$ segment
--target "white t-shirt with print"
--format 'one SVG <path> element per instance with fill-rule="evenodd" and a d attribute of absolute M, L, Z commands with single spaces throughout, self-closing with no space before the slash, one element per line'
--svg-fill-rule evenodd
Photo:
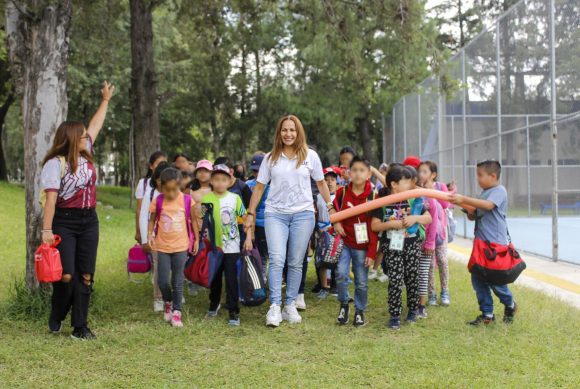
<path fill-rule="evenodd" d="M 311 182 L 311 178 L 318 182 L 324 180 L 321 161 L 317 153 L 309 148 L 306 159 L 298 169 L 295 167 L 297 162 L 296 157 L 290 159 L 282 153 L 277 161 L 272 165 L 270 161 L 270 153 L 267 154 L 261 165 L 258 176 L 257 181 L 265 185 L 269 183 L 270 187 L 268 198 L 266 201 L 266 213 L 271 212 L 285 214 L 292 214 L 307 211 L 314 212 Z"/>
<path fill-rule="evenodd" d="M 146 179 L 140 179 L 136 188 L 135 194 L 135 198 L 142 201 L 140 210 L 139 225 L 139 229 L 141 236 L 141 244 L 146 244 L 147 243 L 148 226 L 150 215 L 149 209 L 152 199 L 156 198 L 159 193 L 156 189 L 151 188 L 150 183 L 150 178 Z M 151 195 L 153 190 L 153 196 Z"/>

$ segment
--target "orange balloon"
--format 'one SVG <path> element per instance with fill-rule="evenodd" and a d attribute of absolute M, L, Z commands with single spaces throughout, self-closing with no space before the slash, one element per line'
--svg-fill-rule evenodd
<path fill-rule="evenodd" d="M 330 216 L 330 222 L 335 223 L 373 210 L 387 205 L 407 200 L 412 198 L 427 197 L 438 199 L 449 202 L 452 194 L 432 189 L 414 189 L 407 191 L 390 195 L 370 201 L 364 203 L 348 209 L 335 213 Z M 462 205 L 462 208 L 472 212 L 475 208 L 467 205 Z"/>

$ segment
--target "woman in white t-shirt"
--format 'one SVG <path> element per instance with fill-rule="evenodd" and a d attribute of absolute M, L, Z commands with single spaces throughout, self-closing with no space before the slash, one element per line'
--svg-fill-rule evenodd
<path fill-rule="evenodd" d="M 299 119 L 292 114 L 278 120 L 273 148 L 266 156 L 262 162 L 245 221 L 245 230 L 254 228 L 256 211 L 266 185 L 269 184 L 269 192 L 265 212 L 265 230 L 269 255 L 269 263 L 268 282 L 271 306 L 266 319 L 267 326 L 277 327 L 283 319 L 291 323 L 301 323 L 301 317 L 297 311 L 295 303 L 301 281 L 303 261 L 315 223 L 314 204 L 310 179 L 314 179 L 320 192 L 329 209 L 333 213 L 329 190 L 324 178 L 320 158 L 316 152 L 308 148 L 304 129 Z M 287 289 L 284 311 L 281 312 L 282 295 L 281 290 L 283 269 L 286 258 L 288 262 Z"/>
<path fill-rule="evenodd" d="M 152 258 L 154 279 L 153 280 L 154 285 L 153 292 L 153 308 L 155 312 L 161 312 L 164 308 L 161 292 L 158 286 L 157 277 L 157 257 L 156 253 L 151 251 L 148 245 L 147 237 L 150 214 L 149 209 L 151 201 L 159 194 L 155 188 L 155 182 L 152 183 L 152 176 L 157 167 L 162 163 L 167 163 L 167 154 L 161 151 L 157 151 L 152 153 L 149 159 L 148 170 L 146 176 L 139 180 L 135 192 L 135 196 L 137 201 L 136 210 L 136 228 L 135 239 L 143 248 L 151 253 Z"/>

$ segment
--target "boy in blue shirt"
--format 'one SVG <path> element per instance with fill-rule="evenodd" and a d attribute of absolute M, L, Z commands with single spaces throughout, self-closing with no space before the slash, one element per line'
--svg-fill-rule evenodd
<path fill-rule="evenodd" d="M 477 164 L 477 175 L 478 183 L 483 190 L 478 199 L 456 194 L 452 196 L 452 203 L 458 205 L 469 205 L 477 209 L 466 214 L 470 220 L 475 220 L 475 227 L 474 234 L 476 238 L 505 245 L 509 245 L 509 239 L 506 218 L 508 206 L 507 192 L 504 186 L 500 185 L 501 165 L 498 161 L 487 160 Z M 467 323 L 476 326 L 482 324 L 488 325 L 495 321 L 495 316 L 493 312 L 493 299 L 491 291 L 497 296 L 505 307 L 503 321 L 508 324 L 513 322 L 517 307 L 508 285 L 492 285 L 472 273 L 472 284 L 477 297 L 481 313 L 476 319 Z"/>

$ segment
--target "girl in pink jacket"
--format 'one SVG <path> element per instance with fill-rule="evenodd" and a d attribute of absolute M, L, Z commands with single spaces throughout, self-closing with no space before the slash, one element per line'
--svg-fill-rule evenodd
<path fill-rule="evenodd" d="M 434 260 L 431 261 L 428 276 L 429 305 L 437 305 L 437 296 L 435 284 L 435 276 L 434 265 L 436 261 L 439 270 L 439 274 L 441 289 L 440 304 L 447 307 L 450 303 L 450 299 L 448 286 L 449 280 L 449 274 L 447 254 L 447 244 L 448 240 L 447 231 L 447 226 L 448 222 L 445 210 L 453 206 L 448 202 L 443 200 L 435 200 L 438 206 L 438 213 L 439 229 L 435 241 L 435 246 L 433 254 Z M 437 165 L 431 161 L 424 161 L 419 166 L 419 181 L 424 188 L 430 188 L 443 191 L 448 192 L 447 185 L 437 181 L 438 177 L 438 172 Z"/>

